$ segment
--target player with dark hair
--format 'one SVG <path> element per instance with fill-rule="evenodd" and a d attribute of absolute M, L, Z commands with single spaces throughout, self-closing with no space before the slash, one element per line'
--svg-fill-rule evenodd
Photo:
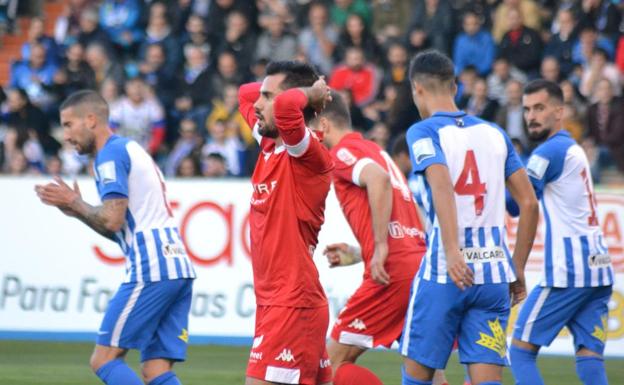
<path fill-rule="evenodd" d="M 611 260 L 597 216 L 597 209 L 589 163 L 583 150 L 563 127 L 563 92 L 556 83 L 540 79 L 531 82 L 524 89 L 523 106 L 530 139 L 542 142 L 532 153 L 527 164 L 528 174 L 541 204 L 546 225 L 544 255 L 544 275 L 540 285 L 532 290 L 517 319 L 510 352 L 514 377 L 519 385 L 536 385 L 543 384 L 536 361 L 539 349 L 550 344 L 565 325 L 573 335 L 576 354 L 576 368 L 578 376 L 584 384 L 604 385 L 608 383 L 603 360 L 606 337 L 609 300 L 611 296 L 614 276 Z"/>
<path fill-rule="evenodd" d="M 251 199 L 250 220 L 251 250 L 257 308 L 255 334 L 247 370 L 247 385 L 279 383 L 313 385 L 331 383 L 331 366 L 325 348 L 325 340 L 329 319 L 327 301 L 312 257 L 318 242 L 318 233 L 324 220 L 325 200 L 330 188 L 333 165 L 330 154 L 306 124 L 316 111 L 321 110 L 330 98 L 329 88 L 310 65 L 299 62 L 288 61 L 268 63 L 266 76 L 262 83 L 245 84 L 239 88 L 239 107 L 262 149 L 252 176 L 253 194 Z"/>
<path fill-rule="evenodd" d="M 409 69 L 413 98 L 423 120 L 409 128 L 407 138 L 413 172 L 424 174 L 426 192 L 431 198 L 433 214 L 432 226 L 427 239 L 427 251 L 413 284 L 400 350 L 405 359 L 402 384 L 407 385 L 430 385 L 435 369 L 445 369 L 455 339 L 458 339 L 460 363 L 467 364 L 472 384 L 497 385 L 502 382 L 502 366 L 506 364 L 506 343 L 505 330 L 511 305 L 525 298 L 524 268 L 534 239 L 538 216 L 538 205 L 526 173 L 506 133 L 499 127 L 458 110 L 454 102 L 456 87 L 452 60 L 437 51 L 426 51 L 415 56 Z M 505 183 L 521 207 L 516 246 L 512 259 L 505 242 Z"/>
<path fill-rule="evenodd" d="M 335 374 L 334 384 L 382 384 L 371 371 L 354 364 L 358 357 L 368 349 L 380 346 L 389 347 L 400 337 L 408 304 L 411 283 L 425 251 L 425 237 L 412 196 L 403 175 L 386 152 L 373 142 L 365 139 L 361 134 L 352 130 L 348 106 L 337 92 L 332 91 L 332 99 L 311 123 L 311 127 L 322 133 L 323 141 L 330 150 L 334 162 L 333 181 L 338 200 L 360 246 L 359 250 L 344 243 L 329 245 L 325 251 L 331 266 L 343 266 L 363 261 L 365 268 L 362 284 L 350 298 L 340 313 L 332 331 L 328 350 Z"/>
<path fill-rule="evenodd" d="M 94 156 L 94 171 L 98 193 L 103 203 L 99 206 L 93 206 L 83 201 L 77 183 L 72 189 L 57 177 L 54 183 L 36 186 L 36 192 L 43 203 L 59 208 L 64 214 L 77 218 L 100 234 L 118 243 L 126 256 L 126 279 L 109 303 L 97 337 L 97 343 L 90 362 L 95 373 L 106 385 L 139 385 L 144 383 L 123 360 L 128 349 L 138 349 L 141 355 L 143 381 L 150 385 L 179 385 L 180 381 L 172 371 L 174 362 L 185 360 L 188 338 L 188 315 L 191 303 L 193 280 L 196 276 L 171 213 L 167 200 L 162 174 L 150 156 L 138 143 L 112 134 L 109 124 L 109 109 L 105 100 L 94 91 L 78 91 L 67 98 L 60 107 L 60 118 L 65 141 L 74 146 L 79 153 Z"/>

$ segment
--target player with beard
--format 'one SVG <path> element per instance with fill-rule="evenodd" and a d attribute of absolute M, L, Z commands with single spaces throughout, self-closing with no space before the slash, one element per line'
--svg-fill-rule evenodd
<path fill-rule="evenodd" d="M 314 385 L 331 383 L 331 368 L 325 347 L 325 341 L 329 318 L 327 302 L 312 256 L 318 241 L 318 233 L 324 220 L 325 200 L 330 187 L 333 162 L 328 151 L 306 124 L 331 98 L 329 88 L 310 65 L 299 62 L 269 62 L 263 82 L 246 84 L 239 88 L 239 109 L 253 131 L 261 150 L 252 178 L 253 190 L 250 213 L 251 252 L 257 308 L 254 340 L 248 364 L 246 384 L 299 384 Z"/>
<path fill-rule="evenodd" d="M 521 310 L 515 327 L 510 351 L 513 374 L 518 385 L 536 385 L 543 384 L 536 362 L 537 354 L 541 346 L 548 346 L 565 325 L 574 337 L 577 375 L 584 384 L 603 385 L 608 384 L 602 356 L 605 347 L 608 311 L 608 304 L 612 291 L 614 272 L 597 216 L 597 209 L 589 163 L 583 150 L 562 126 L 563 112 L 563 95 L 559 85 L 542 79 L 529 83 L 524 90 L 523 107 L 530 138 L 541 143 L 532 153 L 527 166 L 529 176 L 537 196 L 540 200 L 546 225 L 544 257 L 544 275 L 540 285 L 534 288 Z"/>

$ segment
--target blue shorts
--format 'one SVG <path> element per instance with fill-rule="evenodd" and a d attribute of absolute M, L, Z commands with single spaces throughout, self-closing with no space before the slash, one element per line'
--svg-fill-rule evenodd
<path fill-rule="evenodd" d="M 97 345 L 117 347 L 125 349 L 138 349 L 141 353 L 141 362 L 159 358 L 181 361 L 185 360 L 188 338 L 188 316 L 191 304 L 193 279 L 178 279 L 154 282 L 136 283 L 123 283 L 109 303 L 97 337 Z"/>
<path fill-rule="evenodd" d="M 608 304 L 612 291 L 612 286 L 581 288 L 558 288 L 537 286 L 532 291 L 520 311 L 514 330 L 513 337 L 518 340 L 541 346 L 547 346 L 551 344 L 563 327 L 567 326 L 574 338 L 574 344 L 577 351 L 583 347 L 602 355 L 606 340 L 606 326 L 608 314 Z"/>
<path fill-rule="evenodd" d="M 408 311 L 399 350 L 401 354 L 429 368 L 444 369 L 453 348 L 454 340 L 458 339 L 460 360 L 461 364 L 484 363 L 504 366 L 508 364 L 506 357 L 507 345 L 505 332 L 510 310 L 509 284 L 505 283 L 476 285 L 462 291 L 453 283 L 443 284 L 421 279 L 417 276 L 414 280 Z"/>

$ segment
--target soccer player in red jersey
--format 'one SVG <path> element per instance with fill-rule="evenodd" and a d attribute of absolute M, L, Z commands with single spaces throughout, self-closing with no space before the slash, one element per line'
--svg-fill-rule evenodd
<path fill-rule="evenodd" d="M 361 248 L 357 258 L 345 258 L 345 254 L 353 254 L 353 248 L 343 244 L 328 245 L 326 252 L 331 265 L 336 266 L 358 261 L 360 256 L 365 265 L 363 282 L 346 304 L 333 328 L 328 350 L 335 373 L 334 384 L 355 383 L 382 384 L 371 372 L 353 364 L 366 349 L 378 346 L 390 347 L 401 335 L 408 304 L 411 285 L 426 249 L 425 238 L 415 203 L 404 176 L 387 153 L 372 141 L 364 139 L 361 134 L 352 130 L 348 107 L 340 95 L 332 91 L 332 99 L 311 123 L 312 128 L 323 133 L 323 141 L 329 148 L 335 164 L 333 179 L 336 194 L 346 218 Z"/>
<path fill-rule="evenodd" d="M 318 233 L 324 220 L 325 200 L 330 188 L 333 163 L 329 152 L 305 124 L 330 99 L 329 88 L 309 64 L 289 61 L 269 63 L 266 70 L 267 75 L 262 83 L 252 83 L 241 86 L 239 92 L 239 108 L 262 148 L 252 177 L 253 191 L 250 213 L 251 250 L 257 308 L 254 340 L 248 363 L 246 385 L 269 384 L 299 384 L 314 385 L 331 383 L 331 368 L 325 347 L 329 318 L 327 302 L 312 256 L 318 241 Z"/>

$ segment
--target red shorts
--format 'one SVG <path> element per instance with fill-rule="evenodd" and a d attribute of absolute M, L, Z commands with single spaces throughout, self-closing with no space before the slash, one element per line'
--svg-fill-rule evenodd
<path fill-rule="evenodd" d="M 316 308 L 296 308 L 273 306 L 258 306 L 256 314 L 255 335 L 246 373 L 248 377 L 256 378 L 265 381 L 287 384 L 294 384 L 317 385 L 331 382 L 332 376 L 332 370 L 326 350 L 326 333 L 329 321 L 328 306 Z"/>
<path fill-rule="evenodd" d="M 357 290 L 349 299 L 340 313 L 331 333 L 331 338 L 342 344 L 358 346 L 364 348 L 372 348 L 378 346 L 390 347 L 394 341 L 398 340 L 402 332 L 410 297 L 410 291 L 413 279 L 406 279 L 392 282 L 388 286 L 378 284 L 371 279 L 365 279 Z"/>

